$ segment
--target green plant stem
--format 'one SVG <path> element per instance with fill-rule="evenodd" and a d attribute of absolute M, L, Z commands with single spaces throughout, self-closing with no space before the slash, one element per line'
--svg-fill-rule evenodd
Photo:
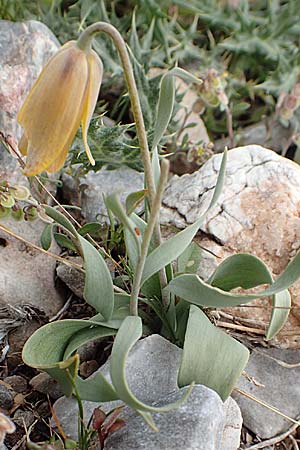
<path fill-rule="evenodd" d="M 152 208 L 156 191 L 154 178 L 152 168 L 150 154 L 143 116 L 137 88 L 131 63 L 125 42 L 118 30 L 109 23 L 102 22 L 98 22 L 91 25 L 84 30 L 77 41 L 77 46 L 84 51 L 91 48 L 92 41 L 95 35 L 101 32 L 103 32 L 110 36 L 114 43 L 118 51 L 122 65 L 130 99 L 141 153 L 144 169 L 146 184 L 148 189 L 149 195 L 150 208 Z M 162 241 L 159 223 L 158 222 L 154 224 L 154 236 L 157 247 L 160 245 Z M 167 279 L 165 271 L 163 267 L 159 272 L 159 276 L 161 288 L 162 290 L 167 284 Z"/>
<path fill-rule="evenodd" d="M 138 297 L 140 289 L 142 276 L 149 247 L 150 242 L 152 237 L 155 225 L 157 221 L 161 205 L 163 193 L 168 179 L 169 166 L 169 162 L 166 160 L 162 160 L 161 165 L 161 173 L 160 177 L 157 191 L 153 201 L 151 210 L 147 226 L 144 235 L 141 247 L 141 253 L 137 265 L 134 277 L 131 294 L 130 301 L 130 315 L 138 315 Z"/>
<path fill-rule="evenodd" d="M 150 205 L 152 204 L 155 194 L 155 185 L 152 171 L 150 155 L 145 127 L 136 84 L 131 63 L 125 42 L 118 30 L 108 23 L 102 22 L 98 22 L 84 29 L 77 42 L 77 45 L 80 49 L 85 50 L 90 47 L 95 34 L 103 32 L 109 35 L 112 39 L 119 53 L 124 72 L 131 103 L 133 116 L 135 121 L 137 134 L 141 151 L 141 155 L 143 162 L 147 186 L 149 191 Z"/>

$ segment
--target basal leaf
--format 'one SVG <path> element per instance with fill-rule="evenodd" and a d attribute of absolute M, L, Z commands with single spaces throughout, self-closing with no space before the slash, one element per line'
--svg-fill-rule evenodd
<path fill-rule="evenodd" d="M 273 279 L 271 273 L 265 264 L 258 258 L 249 254 L 236 254 L 223 261 L 217 268 L 208 283 L 225 291 L 240 287 L 247 289 L 264 284 L 273 284 Z M 267 339 L 270 340 L 277 334 L 286 322 L 289 312 L 291 301 L 288 291 L 284 290 L 272 296 L 273 309 L 267 333 Z"/>
<path fill-rule="evenodd" d="M 97 312 L 101 313 L 105 320 L 109 320 L 112 316 L 114 305 L 114 295 L 112 279 L 108 268 L 101 254 L 83 237 L 78 234 L 78 239 L 82 249 L 82 253 L 84 258 L 85 276 L 84 298 L 89 304 L 95 308 Z"/>
<path fill-rule="evenodd" d="M 64 227 L 75 237 L 77 236 L 77 232 L 75 228 L 69 220 L 60 212 L 56 209 L 50 206 L 46 205 L 44 206 L 46 214 L 50 217 L 56 222 Z"/>
<path fill-rule="evenodd" d="M 285 323 L 288 317 L 290 311 L 291 303 L 291 297 L 287 289 L 274 295 L 275 299 L 273 303 L 273 308 L 271 318 L 267 332 L 266 337 L 267 340 L 271 340 L 281 329 Z"/>
<path fill-rule="evenodd" d="M 136 316 L 128 316 L 124 321 L 119 330 L 115 339 L 111 356 L 110 372 L 113 385 L 120 399 L 124 401 L 129 406 L 141 414 L 143 413 L 160 412 L 166 412 L 181 405 L 185 401 L 191 390 L 192 386 L 182 398 L 177 402 L 161 407 L 155 407 L 139 401 L 131 391 L 126 380 L 126 361 L 129 353 L 133 346 L 142 335 L 142 322 L 140 317 Z"/>
<path fill-rule="evenodd" d="M 152 144 L 152 149 L 155 149 L 159 143 L 160 140 L 167 128 L 171 118 L 174 105 L 175 97 L 175 82 L 174 77 L 178 77 L 183 79 L 185 81 L 200 84 L 203 82 L 199 79 L 183 69 L 176 67 L 171 70 L 162 76 L 161 81 L 155 125 L 154 126 L 154 134 Z"/>
<path fill-rule="evenodd" d="M 235 386 L 247 362 L 249 355 L 248 349 L 229 335 L 225 333 L 213 325 L 202 311 L 198 307 L 191 305 L 186 331 L 181 364 L 178 379 L 178 383 L 180 387 L 187 385 L 193 382 L 204 385 L 216 391 L 224 401 L 226 400 Z"/>
<path fill-rule="evenodd" d="M 66 344 L 70 338 L 81 330 L 90 326 L 89 321 L 79 320 L 64 320 L 56 322 L 50 323 L 38 329 L 26 342 L 23 348 L 22 355 L 23 360 L 27 365 L 47 372 L 60 383 L 64 392 L 67 396 L 71 395 L 73 391 L 73 386 L 65 369 L 69 369 L 75 376 L 74 371 L 78 365 L 75 357 L 72 357 L 65 361 L 63 359 Z"/>
<path fill-rule="evenodd" d="M 179 257 L 178 259 L 177 268 L 178 273 L 196 273 L 200 263 L 200 259 L 201 259 L 199 246 L 194 242 L 191 242 L 189 245 Z"/>
<path fill-rule="evenodd" d="M 31 367 L 45 371 L 59 382 L 66 396 L 70 396 L 73 391 L 73 383 L 75 383 L 82 399 L 97 401 L 108 401 L 115 400 L 117 396 L 113 388 L 103 376 L 99 374 L 94 378 L 85 380 L 81 380 L 77 375 L 79 362 L 79 358 L 78 354 L 71 356 L 73 352 L 86 343 L 97 338 L 109 336 L 116 334 L 116 330 L 99 325 L 91 320 L 71 320 L 67 319 L 48 324 L 38 329 L 28 340 L 25 344 L 22 355 L 24 362 Z"/>
<path fill-rule="evenodd" d="M 253 294 L 242 294 L 230 293 L 208 284 L 202 280 L 197 275 L 191 274 L 187 274 L 179 275 L 170 282 L 166 289 L 178 296 L 194 304 L 201 306 L 215 307 L 236 306 L 240 305 L 242 303 L 247 303 L 256 298 L 265 297 L 276 294 L 283 291 L 292 285 L 296 280 L 300 278 L 300 253 L 298 253 L 296 257 L 292 260 L 283 273 L 266 289 Z"/>
<path fill-rule="evenodd" d="M 119 398 L 116 392 L 111 384 L 107 380 L 101 372 L 97 371 L 97 372 L 88 378 L 89 379 L 84 380 L 79 377 L 75 379 L 76 386 L 78 390 L 81 399 L 88 401 L 99 402 L 105 402 L 112 401 L 120 399 Z"/>

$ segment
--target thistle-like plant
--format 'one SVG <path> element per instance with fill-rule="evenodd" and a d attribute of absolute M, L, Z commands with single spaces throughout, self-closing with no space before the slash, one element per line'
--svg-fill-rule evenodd
<path fill-rule="evenodd" d="M 133 274 L 130 292 L 126 292 L 114 285 L 102 254 L 80 233 L 66 217 L 55 208 L 45 205 L 45 212 L 67 235 L 84 261 L 85 279 L 84 298 L 98 313 L 89 320 L 62 320 L 45 325 L 35 332 L 26 343 L 23 350 L 23 359 L 26 364 L 45 371 L 59 381 L 66 395 L 76 394 L 77 398 L 100 402 L 119 399 L 135 410 L 155 429 L 152 413 L 166 412 L 182 403 L 188 396 L 194 382 L 203 384 L 215 390 L 224 401 L 229 396 L 246 364 L 249 352 L 246 347 L 213 325 L 202 308 L 217 308 L 247 303 L 256 298 L 272 296 L 273 310 L 266 338 L 271 339 L 283 326 L 287 318 L 290 306 L 290 298 L 287 288 L 300 277 L 300 253 L 295 257 L 283 273 L 274 282 L 267 267 L 260 259 L 248 254 L 237 254 L 225 260 L 216 270 L 208 281 L 203 281 L 196 273 L 199 262 L 199 249 L 192 241 L 204 219 L 205 214 L 198 218 L 196 222 L 162 243 L 158 218 L 163 194 L 168 175 L 168 163 L 166 159 L 160 160 L 157 147 L 168 125 L 172 112 L 175 94 L 174 77 L 179 76 L 191 82 L 200 83 L 197 79 L 178 67 L 162 76 L 159 99 L 155 112 L 155 122 L 151 152 L 149 148 L 139 97 L 127 48 L 119 32 L 109 24 L 100 22 L 87 27 L 75 45 L 84 52 L 89 52 L 95 34 L 104 32 L 111 38 L 118 50 L 128 88 L 145 176 L 145 216 L 140 218 L 134 211 L 134 198 L 127 201 L 127 211 L 123 208 L 115 192 L 106 198 L 106 204 L 110 212 L 123 224 L 127 258 Z M 142 403 L 131 391 L 126 380 L 126 359 L 133 345 L 143 334 L 143 324 L 139 308 L 144 304 L 149 305 L 161 320 L 161 333 L 184 348 L 178 379 L 179 386 L 191 385 L 180 401 L 160 408 Z M 111 383 L 99 372 L 91 379 L 82 380 L 78 375 L 79 357 L 76 349 L 91 340 L 115 335 L 110 362 Z M 225 177 L 227 151 L 217 159 L 219 171 L 206 213 L 217 203 Z M 232 293 L 233 289 L 239 287 L 249 289 L 263 284 L 269 284 L 268 288 L 252 293 Z M 177 270 L 172 264 L 177 260 Z"/>

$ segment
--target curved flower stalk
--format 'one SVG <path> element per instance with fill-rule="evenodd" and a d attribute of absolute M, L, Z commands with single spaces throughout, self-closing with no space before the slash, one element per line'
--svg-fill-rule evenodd
<path fill-rule="evenodd" d="M 44 170 L 51 172 L 58 171 L 63 165 L 70 146 L 81 123 L 83 132 L 84 145 L 89 159 L 92 165 L 96 164 L 90 152 L 87 140 L 87 132 L 92 115 L 95 108 L 102 79 L 103 69 L 102 63 L 99 57 L 91 48 L 85 49 L 79 49 L 75 40 L 64 45 L 52 59 L 47 63 L 24 102 L 18 114 L 18 121 L 22 125 L 24 132 L 19 144 L 19 148 L 23 155 L 27 155 L 24 171 L 25 176 L 33 176 Z"/>

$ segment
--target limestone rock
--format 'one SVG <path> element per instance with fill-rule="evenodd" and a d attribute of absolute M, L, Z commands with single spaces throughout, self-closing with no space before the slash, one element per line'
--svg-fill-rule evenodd
<path fill-rule="evenodd" d="M 42 68 L 51 56 L 57 51 L 59 44 L 57 40 L 50 30 L 42 23 L 35 21 L 30 21 L 22 23 L 0 20 L 0 59 L 1 63 L 0 70 L 0 130 L 6 135 L 11 135 L 14 141 L 17 142 L 21 135 L 21 128 L 17 123 L 17 113 L 25 97 L 37 78 Z M 0 179 L 5 179 L 14 182 L 27 182 L 23 176 L 17 162 L 0 144 Z"/>
<path fill-rule="evenodd" d="M 280 153 L 285 150 L 289 143 L 291 136 L 296 132 L 292 126 L 286 127 L 282 126 L 278 121 L 274 123 L 269 132 L 267 123 L 262 121 L 262 122 L 247 126 L 235 132 L 235 144 L 239 146 L 259 145 L 266 146 L 273 149 L 277 152 Z M 226 145 L 230 148 L 230 141 L 229 137 L 224 139 L 220 139 L 214 142 L 214 148 L 216 152 L 222 152 Z"/>
<path fill-rule="evenodd" d="M 299 419 L 300 411 L 300 395 L 299 372 L 300 351 L 292 349 L 264 349 L 256 348 L 252 353 L 246 368 L 246 372 L 249 377 L 254 379 L 256 383 L 251 382 L 246 378 L 242 377 L 237 385 L 243 390 L 263 401 L 279 409 L 279 411 L 294 419 Z M 238 393 L 233 393 L 234 397 L 240 406 L 245 425 L 262 439 L 267 439 L 287 430 L 292 424 L 282 417 L 254 401 Z"/>
<path fill-rule="evenodd" d="M 143 401 L 149 404 L 156 402 L 166 403 L 174 400 L 177 395 L 181 395 L 177 385 L 177 377 L 182 350 L 158 335 L 151 335 L 135 344 L 129 355 L 126 370 L 127 380 L 135 395 Z M 229 399 L 223 404 L 217 394 L 204 386 L 198 386 L 191 399 L 190 403 L 171 413 L 171 423 L 182 423 L 181 432 L 187 440 L 187 435 L 190 431 L 190 423 L 197 404 L 198 411 L 192 428 L 198 441 L 197 447 L 192 446 L 179 448 L 203 448 L 199 446 L 204 444 L 203 449 L 215 448 L 217 450 L 236 450 L 239 445 L 242 418 L 238 407 L 233 399 Z M 149 429 L 144 437 L 145 426 L 130 408 L 125 407 L 122 416 L 129 426 L 114 435 L 108 443 L 107 449 L 119 444 L 118 448 L 135 449 L 152 448 L 149 443 L 153 435 Z M 64 430 L 68 436 L 76 439 L 77 433 L 77 403 L 75 399 L 63 397 L 55 403 L 54 410 Z M 178 448 L 176 438 L 169 439 L 174 434 L 166 428 L 167 416 L 158 413 L 155 417 L 162 434 L 157 439 L 164 439 L 164 446 L 157 446 L 154 448 L 167 449 Z M 96 403 L 83 401 L 87 421 L 97 406 Z M 121 404 L 120 401 L 101 403 L 100 407 L 106 412 Z M 210 439 L 205 442 L 199 440 L 209 438 L 202 427 L 203 434 L 201 436 L 201 419 L 206 425 L 208 420 L 212 425 L 208 427 L 211 433 Z M 106 364 L 99 369 L 109 381 L 109 359 Z M 139 440 L 133 445 L 134 435 L 138 431 Z M 220 447 L 212 446 L 216 441 Z M 204 402 L 200 404 L 201 397 Z M 216 414 L 217 420 L 213 422 Z"/>
<path fill-rule="evenodd" d="M 80 178 L 76 184 L 74 178 L 68 175 L 63 175 L 63 189 L 64 197 L 73 204 L 80 204 L 82 209 L 82 215 L 87 222 L 98 221 L 105 224 L 109 223 L 107 212 L 103 199 L 103 195 L 107 196 L 114 192 L 118 192 L 122 203 L 124 204 L 126 197 L 131 193 L 137 191 L 142 190 L 144 186 L 144 178 L 143 174 L 127 167 L 123 167 L 115 170 L 110 170 L 102 169 L 96 173 L 91 171 L 85 176 Z"/>
<path fill-rule="evenodd" d="M 105 447 L 106 450 L 122 450 L 126 448 L 128 450 L 142 449 L 153 450 L 175 450 L 179 449 L 194 450 L 202 449 L 209 450 L 221 450 L 221 433 L 224 426 L 224 410 L 222 402 L 219 396 L 213 391 L 201 385 L 196 385 L 186 402 L 178 408 L 167 413 L 157 414 L 152 415 L 159 432 L 154 431 L 145 423 L 141 417 L 136 414 L 125 421 L 125 427 L 110 436 L 107 441 Z M 162 406 L 180 399 L 187 388 L 182 388 L 177 392 L 167 395 L 157 403 L 157 406 Z M 231 450 L 235 448 L 231 446 Z"/>
<path fill-rule="evenodd" d="M 73 267 L 65 264 L 59 263 L 56 269 L 57 275 L 68 287 L 76 296 L 82 299 L 83 298 L 83 294 L 85 281 L 85 277 L 84 273 L 80 272 Z M 82 257 L 71 257 L 68 259 L 78 264 L 82 264 Z"/>
<path fill-rule="evenodd" d="M 197 239 L 202 246 L 217 255 L 206 254 L 199 271 L 200 276 L 207 279 L 214 269 L 225 257 L 238 252 L 248 252 L 261 258 L 268 266 L 275 276 L 279 275 L 300 248 L 300 168 L 295 163 L 278 155 L 272 151 L 256 145 L 251 145 L 229 150 L 225 185 L 218 203 L 206 217 L 200 230 L 201 234 Z M 165 192 L 161 214 L 161 221 L 164 225 L 184 228 L 195 221 L 207 208 L 211 199 L 221 161 L 222 155 L 215 155 L 193 175 L 174 176 L 170 181 Z M 291 310 L 288 322 L 273 343 L 288 347 L 300 347 L 300 334 L 295 332 L 299 330 L 300 310 L 296 308 Z M 262 308 L 240 307 L 230 310 L 235 317 L 250 318 L 268 324 L 271 310 L 265 300 L 257 300 L 250 304 L 263 307 Z M 300 282 L 291 288 L 293 306 L 300 306 Z"/>
<path fill-rule="evenodd" d="M 15 308 L 26 305 L 35 308 L 37 317 L 43 321 L 44 316 L 51 317 L 59 311 L 63 304 L 64 299 L 62 295 L 56 287 L 55 278 L 55 274 L 56 260 L 36 250 L 1 230 L 0 231 L 0 308 L 7 309 L 8 313 L 10 307 Z M 31 222 L 17 222 L 11 219 L 4 219 L 0 222 L 28 241 L 40 246 L 40 237 L 45 226 L 43 222 L 38 219 Z M 37 327 L 37 322 L 33 320 L 24 324 L 11 333 L 9 337 L 9 341 L 11 348 L 11 352 L 19 352 L 25 341 Z M 59 249 L 57 245 L 53 244 L 50 251 L 59 253 Z M 16 326 L 20 325 L 18 318 L 18 310 L 13 310 L 15 313 Z"/>
<path fill-rule="evenodd" d="M 2 303 L 14 306 L 29 304 L 43 311 L 50 317 L 58 312 L 62 305 L 62 298 L 55 286 L 55 272 L 56 260 L 28 246 L 1 230 L 0 235 L 0 297 Z M 40 244 L 39 240 L 45 224 L 38 219 L 32 222 L 16 222 L 12 220 L 3 220 L 2 223 L 17 234 L 36 245 Z M 52 250 L 59 250 L 55 245 Z"/>

